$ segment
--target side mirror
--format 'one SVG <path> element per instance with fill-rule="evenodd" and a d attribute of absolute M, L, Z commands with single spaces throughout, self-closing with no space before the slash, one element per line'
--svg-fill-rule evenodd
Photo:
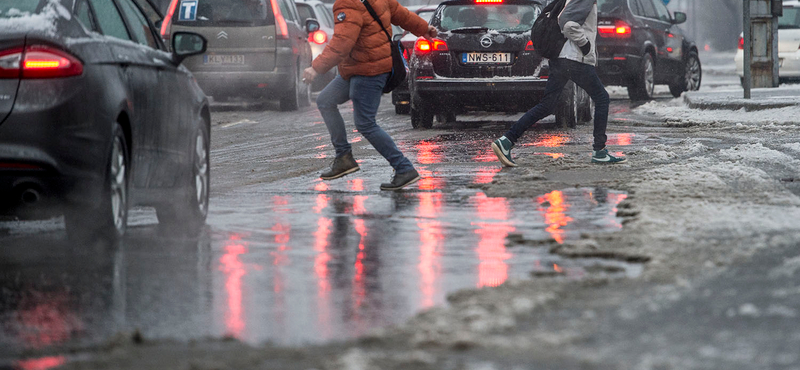
<path fill-rule="evenodd" d="M 198 34 L 189 32 L 175 32 L 172 36 L 173 59 L 178 65 L 187 57 L 204 53 L 207 48 L 207 40 L 202 36 Z"/>
<path fill-rule="evenodd" d="M 676 11 L 674 14 L 672 22 L 674 24 L 681 24 L 686 22 L 687 18 L 687 17 L 686 13 Z"/>
<path fill-rule="evenodd" d="M 305 28 L 307 33 L 312 33 L 317 31 L 320 29 L 320 25 L 318 21 L 316 19 L 310 18 L 305 20 Z"/>

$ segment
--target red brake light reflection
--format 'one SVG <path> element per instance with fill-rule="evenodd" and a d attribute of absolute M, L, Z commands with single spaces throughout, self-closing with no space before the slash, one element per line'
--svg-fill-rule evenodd
<path fill-rule="evenodd" d="M 322 30 L 318 30 L 309 35 L 309 41 L 313 42 L 320 45 L 325 43 L 326 42 L 327 42 L 328 37 L 326 33 Z"/>
<path fill-rule="evenodd" d="M 475 2 L 479 4 L 482 3 L 503 3 L 504 0 L 475 0 Z"/>
<path fill-rule="evenodd" d="M 631 36 L 631 29 L 630 25 L 623 21 L 617 20 L 613 25 L 609 24 L 599 25 L 598 28 L 598 32 L 601 37 L 622 38 L 627 38 Z"/>
<path fill-rule="evenodd" d="M 740 37 L 738 47 L 739 50 L 743 50 L 744 48 L 744 41 L 743 37 Z"/>
<path fill-rule="evenodd" d="M 526 51 L 532 51 L 536 50 L 534 48 L 531 40 L 529 40 L 526 45 L 525 48 Z"/>

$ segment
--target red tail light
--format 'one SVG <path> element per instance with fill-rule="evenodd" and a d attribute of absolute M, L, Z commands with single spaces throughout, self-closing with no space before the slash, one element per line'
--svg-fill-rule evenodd
<path fill-rule="evenodd" d="M 481 4 L 482 3 L 503 3 L 504 0 L 475 0 L 475 3 Z"/>
<path fill-rule="evenodd" d="M 0 79 L 18 79 L 21 75 L 21 63 L 23 52 L 22 48 L 9 49 L 11 50 L 0 51 Z"/>
<path fill-rule="evenodd" d="M 531 40 L 529 40 L 526 45 L 525 48 L 526 51 L 534 51 L 535 49 Z"/>
<path fill-rule="evenodd" d="M 598 26 L 598 32 L 601 37 L 614 38 L 629 38 L 632 31 L 630 25 L 623 21 L 618 20 L 611 24 L 602 24 Z"/>
<path fill-rule="evenodd" d="M 327 42 L 328 38 L 327 34 L 323 31 L 319 30 L 314 32 L 309 35 L 309 42 L 312 42 L 321 45 Z"/>
<path fill-rule="evenodd" d="M 81 75 L 83 71 L 83 64 L 75 57 L 63 51 L 45 46 L 30 46 L 22 50 L 21 48 L 8 50 L 0 52 L 0 78 L 18 78 L 29 79 L 52 78 L 61 78 Z"/>
<path fill-rule="evenodd" d="M 163 40 L 170 40 L 172 18 L 173 18 L 175 12 L 178 5 L 178 0 L 171 0 L 167 12 L 166 16 L 163 20 L 160 30 L 160 34 Z"/>
<path fill-rule="evenodd" d="M 431 51 L 449 51 L 448 47 L 445 41 L 438 39 L 433 39 L 432 43 L 424 38 L 418 38 L 416 42 L 414 47 L 415 51 L 419 54 L 423 54 L 427 53 Z"/>
<path fill-rule="evenodd" d="M 741 50 L 745 49 L 744 48 L 744 41 L 743 37 L 740 37 L 738 45 L 738 49 Z"/>
<path fill-rule="evenodd" d="M 271 0 L 271 4 L 275 20 L 276 28 L 276 39 L 289 39 L 288 33 L 288 29 L 286 21 L 280 10 L 277 0 Z"/>

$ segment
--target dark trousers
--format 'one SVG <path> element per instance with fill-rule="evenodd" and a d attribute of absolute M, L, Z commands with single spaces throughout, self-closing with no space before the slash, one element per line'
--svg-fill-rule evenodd
<path fill-rule="evenodd" d="M 528 129 L 542 119 L 552 114 L 565 85 L 571 80 L 588 93 L 595 104 L 594 123 L 594 137 L 593 150 L 600 150 L 604 148 L 607 140 L 606 131 L 610 101 L 609 96 L 598 76 L 594 66 L 566 59 L 561 58 L 549 60 L 550 74 L 545 89 L 545 93 L 540 103 L 531 109 L 518 120 L 508 131 L 505 136 L 514 144 L 524 133 Z"/>

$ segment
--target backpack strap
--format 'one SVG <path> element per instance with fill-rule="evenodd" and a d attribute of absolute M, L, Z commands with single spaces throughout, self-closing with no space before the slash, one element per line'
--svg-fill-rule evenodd
<path fill-rule="evenodd" d="M 360 0 L 370 14 L 374 19 L 381 27 L 381 28 L 386 35 L 390 43 L 392 42 L 392 38 L 391 36 L 386 30 L 378 16 L 370 4 L 368 0 Z"/>

